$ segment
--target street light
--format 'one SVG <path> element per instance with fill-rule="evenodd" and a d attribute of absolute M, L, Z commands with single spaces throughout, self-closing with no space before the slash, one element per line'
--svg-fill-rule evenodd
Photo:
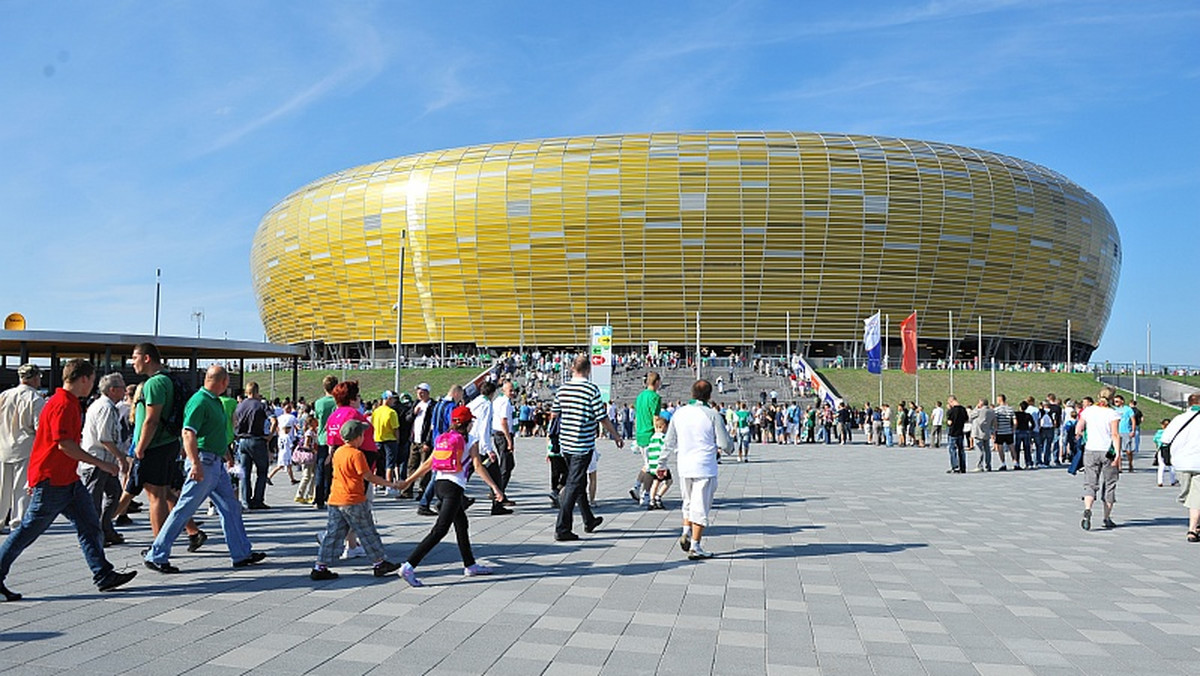
<path fill-rule="evenodd" d="M 202 307 L 193 308 L 191 315 L 191 319 L 197 323 L 197 338 L 201 338 L 201 328 L 204 317 L 204 310 Z"/>

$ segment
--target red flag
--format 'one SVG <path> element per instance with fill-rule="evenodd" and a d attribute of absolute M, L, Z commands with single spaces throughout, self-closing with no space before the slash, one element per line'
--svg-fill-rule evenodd
<path fill-rule="evenodd" d="M 916 313 L 914 312 L 901 323 L 901 334 L 903 349 L 902 363 L 901 367 L 903 372 L 911 375 L 915 375 L 917 370 L 917 326 Z"/>

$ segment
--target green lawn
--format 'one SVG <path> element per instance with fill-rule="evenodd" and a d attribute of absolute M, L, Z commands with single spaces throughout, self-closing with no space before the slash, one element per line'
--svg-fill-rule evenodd
<path fill-rule="evenodd" d="M 996 394 L 1005 394 L 1011 405 L 1031 395 L 1040 401 L 1049 393 L 1055 393 L 1060 400 L 1068 398 L 1078 399 L 1084 396 L 1096 396 L 1102 385 L 1090 374 L 1006 372 L 997 370 L 995 374 Z M 920 370 L 917 377 L 890 370 L 883 374 L 884 400 L 894 405 L 901 400 L 910 401 L 916 397 L 915 387 L 918 376 L 920 381 L 920 403 L 928 410 L 939 400 L 944 403 L 951 392 L 949 382 L 950 372 L 943 370 Z M 860 406 L 869 401 L 876 405 L 879 400 L 879 376 L 863 370 L 849 369 L 826 369 L 821 372 L 852 406 Z M 972 406 L 981 398 L 991 399 L 991 372 L 981 372 L 957 370 L 953 372 L 955 394 L 963 405 Z M 1151 422 L 1176 415 L 1178 411 L 1144 399 L 1138 403 L 1147 420 L 1146 426 L 1149 430 Z"/>
<path fill-rule="evenodd" d="M 322 380 L 327 374 L 333 374 L 341 380 L 358 380 L 363 400 L 377 399 L 383 391 L 393 387 L 395 372 L 391 369 L 363 370 L 347 369 L 346 371 L 336 370 L 301 370 L 298 375 L 298 394 L 310 402 L 323 395 Z M 424 382 L 430 383 L 433 397 L 439 398 L 445 395 L 452 384 L 465 384 L 481 372 L 483 368 L 459 368 L 401 369 L 400 389 L 411 393 L 417 384 Z M 271 387 L 272 373 L 260 371 L 246 373 L 246 381 L 256 380 L 265 396 L 272 399 L 276 397 L 283 398 L 291 395 L 291 371 L 276 371 L 274 375 L 274 388 Z"/>

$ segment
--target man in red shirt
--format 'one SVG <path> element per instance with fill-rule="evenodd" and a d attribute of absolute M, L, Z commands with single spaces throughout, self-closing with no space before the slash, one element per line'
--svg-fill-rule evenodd
<path fill-rule="evenodd" d="M 94 457 L 82 449 L 82 410 L 80 399 L 91 392 L 95 376 L 94 367 L 85 359 L 72 359 L 63 366 L 63 384 L 46 403 L 41 413 L 28 468 L 28 483 L 32 498 L 22 520 L 0 547 L 0 592 L 6 601 L 21 600 L 21 595 L 11 591 L 3 584 L 15 559 L 45 531 L 60 514 L 65 514 L 75 527 L 84 556 L 93 573 L 93 580 L 100 591 L 107 592 L 120 587 L 135 577 L 136 571 L 118 573 L 103 554 L 103 536 L 93 500 L 77 475 L 78 462 L 85 462 L 115 476 L 120 471 L 117 466 Z"/>

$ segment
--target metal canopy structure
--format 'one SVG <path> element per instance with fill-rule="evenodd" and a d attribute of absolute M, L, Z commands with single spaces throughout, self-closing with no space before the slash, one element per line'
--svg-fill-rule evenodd
<path fill-rule="evenodd" d="M 239 360 L 239 373 L 244 374 L 244 360 L 249 359 L 290 359 L 292 371 L 292 398 L 296 399 L 298 387 L 298 363 L 305 350 L 301 347 L 260 342 L 168 336 L 60 331 L 29 330 L 13 331 L 0 331 L 0 369 L 7 369 L 9 356 L 16 357 L 20 364 L 35 358 L 48 358 L 51 363 L 47 384 L 52 390 L 59 379 L 59 360 L 63 358 L 84 357 L 92 360 L 101 372 L 119 370 L 137 343 L 150 342 L 157 346 L 163 359 L 187 359 L 194 379 L 199 360 Z"/>

